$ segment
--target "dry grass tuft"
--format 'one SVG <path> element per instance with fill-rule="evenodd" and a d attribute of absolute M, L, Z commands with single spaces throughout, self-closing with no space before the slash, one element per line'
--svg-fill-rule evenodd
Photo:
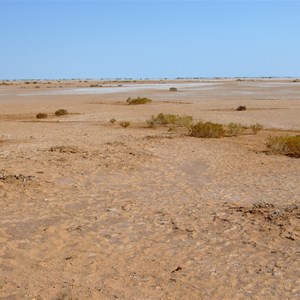
<path fill-rule="evenodd" d="M 120 126 L 124 128 L 127 128 L 130 124 L 130 122 L 128 121 L 123 121 L 119 123 Z"/>
<path fill-rule="evenodd" d="M 193 117 L 188 115 L 181 115 L 167 114 L 161 113 L 156 116 L 152 115 L 150 119 L 146 121 L 149 125 L 150 127 L 165 126 L 173 126 L 190 128 L 192 125 L 193 121 Z"/>
<path fill-rule="evenodd" d="M 219 138 L 224 136 L 225 135 L 225 131 L 222 125 L 217 123 L 208 122 L 202 123 L 203 122 L 198 122 L 198 123 L 192 126 L 190 132 L 190 136 L 194 137 L 203 138 Z"/>
<path fill-rule="evenodd" d="M 292 157 L 300 158 L 300 135 L 295 135 L 297 136 L 293 136 L 273 137 L 269 137 L 266 143 L 267 146 L 272 152 L 285 155 Z"/>
<path fill-rule="evenodd" d="M 130 97 L 125 101 L 130 105 L 136 105 L 150 103 L 152 102 L 152 100 L 148 98 L 144 97 L 143 98 L 139 97 L 135 98 L 130 98 Z"/>
<path fill-rule="evenodd" d="M 250 125 L 250 127 L 253 133 L 256 134 L 262 130 L 263 128 L 263 126 L 261 124 L 257 123 L 256 124 Z"/>
<path fill-rule="evenodd" d="M 237 136 L 243 134 L 246 129 L 247 128 L 239 123 L 230 123 L 227 125 L 226 132 L 226 136 Z"/>

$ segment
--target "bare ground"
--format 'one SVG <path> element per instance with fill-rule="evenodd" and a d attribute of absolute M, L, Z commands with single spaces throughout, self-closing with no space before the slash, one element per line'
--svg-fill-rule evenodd
<path fill-rule="evenodd" d="M 266 153 L 265 139 L 270 135 L 299 134 L 299 86 L 285 87 L 287 100 L 274 87 L 267 92 L 262 84 L 252 87 L 253 83 L 225 82 L 222 90 L 190 91 L 174 96 L 174 102 L 165 102 L 170 96 L 164 91 L 148 91 L 141 94 L 153 97 L 154 103 L 137 107 L 123 105 L 128 93 L 111 95 L 43 96 L 25 97 L 15 96 L 25 84 L 1 87 L 9 96 L 2 96 L 0 123 L 0 293 L 1 299 L 282 299 L 296 299 L 300 297 L 299 251 L 300 229 L 300 159 Z M 189 137 L 179 132 L 168 132 L 166 128 L 148 129 L 143 122 L 151 115 L 159 112 L 188 113 L 196 118 L 222 122 L 263 123 L 268 129 L 254 135 L 217 139 L 200 139 Z M 66 108 L 74 114 L 59 118 L 52 116 L 46 120 L 36 121 L 35 114 L 41 111 L 50 114 L 59 108 Z M 238 89 L 249 92 L 252 88 L 259 91 L 255 97 L 249 93 L 242 99 L 227 99 L 226 92 Z M 127 129 L 108 122 L 112 117 L 133 122 Z M 242 113 L 233 111 L 240 102 L 253 109 Z M 274 97 L 274 101 L 256 99 L 262 97 Z"/>

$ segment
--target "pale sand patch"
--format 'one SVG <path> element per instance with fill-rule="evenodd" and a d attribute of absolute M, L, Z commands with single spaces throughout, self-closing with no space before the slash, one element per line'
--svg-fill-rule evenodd
<path fill-rule="evenodd" d="M 0 97 L 0 225 L 0 295 L 6 299 L 260 299 L 296 299 L 300 297 L 299 282 L 299 239 L 300 160 L 276 155 L 266 155 L 264 142 L 268 135 L 295 134 L 299 132 L 300 92 L 298 83 L 256 82 L 218 81 L 213 90 L 192 90 L 174 92 L 155 90 L 97 95 L 14 96 L 20 93 L 33 93 L 34 89 L 27 88 L 27 84 L 16 83 L 12 86 L 0 87 L 0 92 L 7 95 Z M 255 135 L 209 140 L 188 137 L 180 133 L 169 133 L 166 128 L 148 129 L 143 122 L 152 115 L 160 112 L 192 115 L 196 118 L 226 123 L 235 122 L 249 124 L 258 122 L 272 128 L 288 129 L 292 132 L 263 131 Z M 129 96 L 147 96 L 155 101 L 149 105 L 131 106 L 123 104 Z M 58 84 L 71 88 L 89 86 L 91 82 L 69 82 L 49 83 L 44 86 Z M 112 118 L 132 121 L 131 126 L 126 129 L 108 122 Z M 54 110 L 65 107 L 72 114 L 58 118 L 53 116 Z M 34 116 L 39 112 L 49 113 L 49 119 L 37 121 Z M 233 111 L 239 105 L 245 105 L 250 109 L 244 112 Z"/>

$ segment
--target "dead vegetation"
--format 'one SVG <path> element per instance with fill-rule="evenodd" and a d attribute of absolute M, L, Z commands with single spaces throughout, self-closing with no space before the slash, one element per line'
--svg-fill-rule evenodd
<path fill-rule="evenodd" d="M 78 147 L 70 146 L 54 146 L 56 147 L 52 147 L 48 150 L 51 152 L 57 152 L 62 153 L 73 154 L 77 153 L 82 152 Z"/>
<path fill-rule="evenodd" d="M 0 173 L 0 181 L 11 183 L 16 182 L 23 182 L 30 181 L 34 179 L 34 176 L 28 176 L 21 174 L 15 175 L 17 174 L 10 174 L 5 170 L 1 170 Z"/>
<path fill-rule="evenodd" d="M 297 228 L 297 223 L 299 219 L 300 213 L 300 208 L 297 204 L 285 205 L 276 205 L 271 203 L 263 202 L 258 202 L 249 207 L 227 204 L 225 205 L 236 214 L 241 214 L 243 218 L 241 219 L 249 224 L 253 224 L 253 227 L 256 227 L 260 232 L 262 231 L 266 232 L 267 231 L 279 234 L 280 237 L 286 238 L 292 240 L 292 241 L 300 239 L 299 232 Z"/>

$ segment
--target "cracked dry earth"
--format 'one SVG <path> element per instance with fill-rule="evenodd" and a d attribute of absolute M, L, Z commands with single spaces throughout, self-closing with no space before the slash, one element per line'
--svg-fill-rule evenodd
<path fill-rule="evenodd" d="M 232 142 L 228 139 L 212 140 L 197 139 L 150 129 L 116 129 L 112 127 L 97 127 L 102 133 L 99 137 L 90 124 L 75 127 L 64 124 L 53 124 L 51 134 L 41 142 L 31 137 L 19 143 L 2 143 L 0 150 L 0 267 L 0 299 L 300 299 L 299 201 L 300 189 L 299 180 L 300 160 L 257 152 Z M 81 139 L 77 138 L 85 131 L 89 133 Z M 26 124 L 24 130 L 29 129 L 36 125 Z M 40 124 L 41 128 L 46 130 L 47 124 Z"/>

